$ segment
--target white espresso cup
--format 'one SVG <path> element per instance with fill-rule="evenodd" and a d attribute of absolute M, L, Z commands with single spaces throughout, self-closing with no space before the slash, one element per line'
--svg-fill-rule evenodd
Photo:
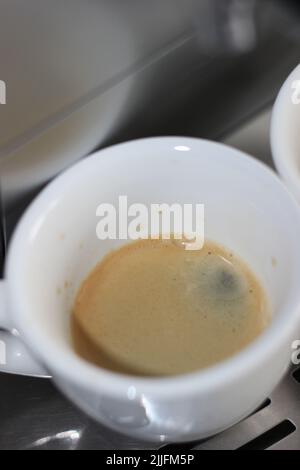
<path fill-rule="evenodd" d="M 0 325 L 15 335 L 13 345 L 7 355 L 7 364 L 0 367 L 4 371 L 38 374 L 50 375 L 59 389 L 91 417 L 118 431 L 143 439 L 164 442 L 200 439 L 218 432 L 242 419 L 260 405 L 280 380 L 291 361 L 291 343 L 299 336 L 300 316 L 300 209 L 276 175 L 263 164 L 232 148 L 208 141 L 182 137 L 162 137 L 133 141 L 105 149 L 85 159 L 55 179 L 33 202 L 20 221 L 11 241 L 0 293 Z M 123 240 L 99 240 L 96 235 L 96 209 L 101 202 L 118 205 L 118 195 L 127 195 L 129 203 L 142 203 L 148 206 L 153 203 L 203 203 L 205 207 L 205 238 L 221 243 L 245 260 L 261 282 L 269 298 L 273 317 L 270 326 L 250 345 L 234 356 L 206 369 L 183 375 L 161 378 L 152 378 L 124 375 L 99 368 L 78 357 L 73 349 L 70 334 L 70 314 L 77 290 L 83 280 L 104 255 L 127 241 Z M 40 366 L 34 370 L 34 363 L 16 343 L 23 340 Z"/>
<path fill-rule="evenodd" d="M 273 157 L 276 168 L 286 184 L 296 197 L 300 204 L 300 63 L 292 72 L 281 87 L 273 108 L 271 123 L 271 130 L 270 137 Z"/>

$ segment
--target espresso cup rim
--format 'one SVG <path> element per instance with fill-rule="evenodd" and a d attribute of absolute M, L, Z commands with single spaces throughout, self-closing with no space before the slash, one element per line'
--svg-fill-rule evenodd
<path fill-rule="evenodd" d="M 300 172 L 293 157 L 294 152 L 291 148 L 294 144 L 291 127 L 289 123 L 293 113 L 297 108 L 300 115 L 300 103 L 296 104 L 292 104 L 292 96 L 293 92 L 292 85 L 295 79 L 300 80 L 300 64 L 292 70 L 282 85 L 279 91 L 272 109 L 270 131 L 270 140 L 272 155 L 276 168 L 286 184 L 288 188 L 295 196 L 300 203 Z M 300 146 L 300 138 L 299 143 Z"/>
<path fill-rule="evenodd" d="M 12 305 L 12 316 L 26 343 L 42 361 L 54 377 L 58 375 L 61 379 L 68 379 L 89 389 L 98 390 L 104 390 L 114 396 L 122 397 L 130 392 L 133 396 L 145 393 L 170 399 L 194 394 L 198 391 L 213 391 L 215 387 L 221 387 L 230 382 L 238 382 L 239 377 L 249 373 L 250 369 L 255 369 L 258 361 L 266 361 L 291 338 L 295 327 L 299 322 L 300 300 L 300 291 L 294 306 L 288 306 L 260 336 L 247 347 L 233 356 L 210 367 L 191 373 L 167 377 L 152 378 L 127 375 L 109 371 L 91 364 L 78 357 L 71 348 L 61 356 L 61 352 L 56 351 L 54 342 L 48 341 L 46 345 L 40 337 L 37 325 L 26 325 L 26 320 L 29 316 L 25 313 L 30 307 L 26 300 L 22 284 L 22 276 L 18 268 L 24 247 L 23 232 L 28 230 L 37 214 L 41 212 L 47 201 L 54 197 L 58 187 L 62 188 L 69 176 L 75 172 L 83 174 L 85 166 L 89 165 L 95 158 L 111 158 L 110 151 L 116 147 L 137 145 L 141 143 L 149 145 L 164 142 L 174 145 L 178 142 L 192 145 L 196 142 L 219 147 L 219 150 L 226 149 L 235 157 L 242 159 L 243 164 L 255 166 L 258 173 L 262 174 L 271 180 L 277 188 L 278 199 L 283 194 L 288 198 L 290 209 L 295 215 L 295 228 L 300 232 L 300 208 L 295 200 L 275 173 L 269 167 L 240 151 L 223 144 L 203 139 L 173 136 L 163 136 L 134 140 L 100 150 L 76 164 L 53 180 L 37 197 L 25 212 L 13 235 L 8 254 L 5 270 L 5 277 L 8 288 L 8 296 Z"/>

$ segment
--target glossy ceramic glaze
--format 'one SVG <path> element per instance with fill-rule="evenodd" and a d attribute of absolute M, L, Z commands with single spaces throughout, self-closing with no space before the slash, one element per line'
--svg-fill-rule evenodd
<path fill-rule="evenodd" d="M 10 330 L 17 328 L 23 340 L 57 385 L 73 402 L 95 419 L 117 430 L 142 439 L 161 441 L 182 441 L 205 437 L 215 433 L 242 419 L 264 400 L 281 378 L 290 361 L 291 345 L 300 323 L 299 310 L 300 254 L 298 250 L 300 231 L 300 215 L 298 206 L 275 174 L 262 164 L 242 153 L 224 145 L 197 139 L 178 137 L 166 137 L 134 141 L 108 148 L 82 161 L 56 179 L 34 201 L 21 220 L 12 239 L 6 265 L 5 280 L 1 285 L 0 324 Z M 233 250 L 246 261 L 262 283 L 270 299 L 274 318 L 270 327 L 253 344 L 231 359 L 203 371 L 171 378 L 154 379 L 120 375 L 96 368 L 77 357 L 71 346 L 69 328 L 70 311 L 78 286 L 98 260 L 125 241 L 100 241 L 96 236 L 96 208 L 102 202 L 117 203 L 119 194 L 127 194 L 129 202 L 141 202 L 147 205 L 157 202 L 205 203 L 205 235 Z M 34 374 L 34 361 L 26 369 L 26 351 L 22 350 L 18 372 Z M 13 371 L 15 364 L 8 364 L 1 369 Z M 40 365 L 35 374 L 42 373 Z M 285 230 L 292 225 L 294 230 Z"/>

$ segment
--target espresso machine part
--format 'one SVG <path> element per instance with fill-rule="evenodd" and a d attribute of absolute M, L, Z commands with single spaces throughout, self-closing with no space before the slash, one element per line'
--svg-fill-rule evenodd
<path fill-rule="evenodd" d="M 247 64 L 238 92 L 245 96 L 250 85 L 261 80 L 261 75 L 269 73 L 283 78 L 295 61 L 294 41 L 298 30 L 298 2 L 274 0 L 230 0 L 223 2 L 216 0 L 155 0 L 151 3 L 146 1 L 94 0 L 39 1 L 0 0 L 0 34 L 1 78 L 7 85 L 7 103 L 0 106 L 0 180 L 3 203 L 7 212 L 29 192 L 35 190 L 62 170 L 96 148 L 121 140 L 155 134 L 190 133 L 188 122 L 196 107 L 201 107 L 202 116 L 214 116 L 212 120 L 199 122 L 198 134 L 212 138 L 224 131 L 219 121 L 220 105 L 215 102 L 217 97 L 231 99 L 230 116 L 223 119 L 223 123 L 233 125 L 235 119 L 237 70 Z M 260 62 L 263 55 L 267 58 L 264 65 Z"/>

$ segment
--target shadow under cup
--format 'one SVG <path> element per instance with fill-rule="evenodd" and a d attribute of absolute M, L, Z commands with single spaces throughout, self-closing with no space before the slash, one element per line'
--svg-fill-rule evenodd
<path fill-rule="evenodd" d="M 299 236 L 300 224 L 296 206 L 276 176 L 262 164 L 226 146 L 206 141 L 181 138 L 154 138 L 149 140 L 147 145 L 141 141 L 121 145 L 100 152 L 84 160 L 56 179 L 37 199 L 30 210 L 35 217 L 35 223 L 25 217 L 21 224 L 24 251 L 17 275 L 23 278 L 23 287 L 28 305 L 33 306 L 22 321 L 24 331 L 28 322 L 33 326 L 35 335 L 39 334 L 41 343 L 55 345 L 57 357 L 62 357 L 72 349 L 70 333 L 70 314 L 77 291 L 81 283 L 105 254 L 127 242 L 126 240 L 99 240 L 96 235 L 96 210 L 100 203 L 111 203 L 117 208 L 119 195 L 128 196 L 128 203 L 142 203 L 149 207 L 154 203 L 203 203 L 205 207 L 205 238 L 218 242 L 238 255 L 246 262 L 263 286 L 269 299 L 273 317 L 286 315 L 299 298 L 300 264 Z M 242 410 L 237 406 L 237 417 L 232 416 L 233 422 L 247 410 Z M 213 425 L 206 433 L 215 432 L 218 428 L 217 424 Z M 187 145 L 185 151 L 176 150 L 177 145 Z M 228 424 L 225 419 L 218 424 L 221 428 Z"/>

